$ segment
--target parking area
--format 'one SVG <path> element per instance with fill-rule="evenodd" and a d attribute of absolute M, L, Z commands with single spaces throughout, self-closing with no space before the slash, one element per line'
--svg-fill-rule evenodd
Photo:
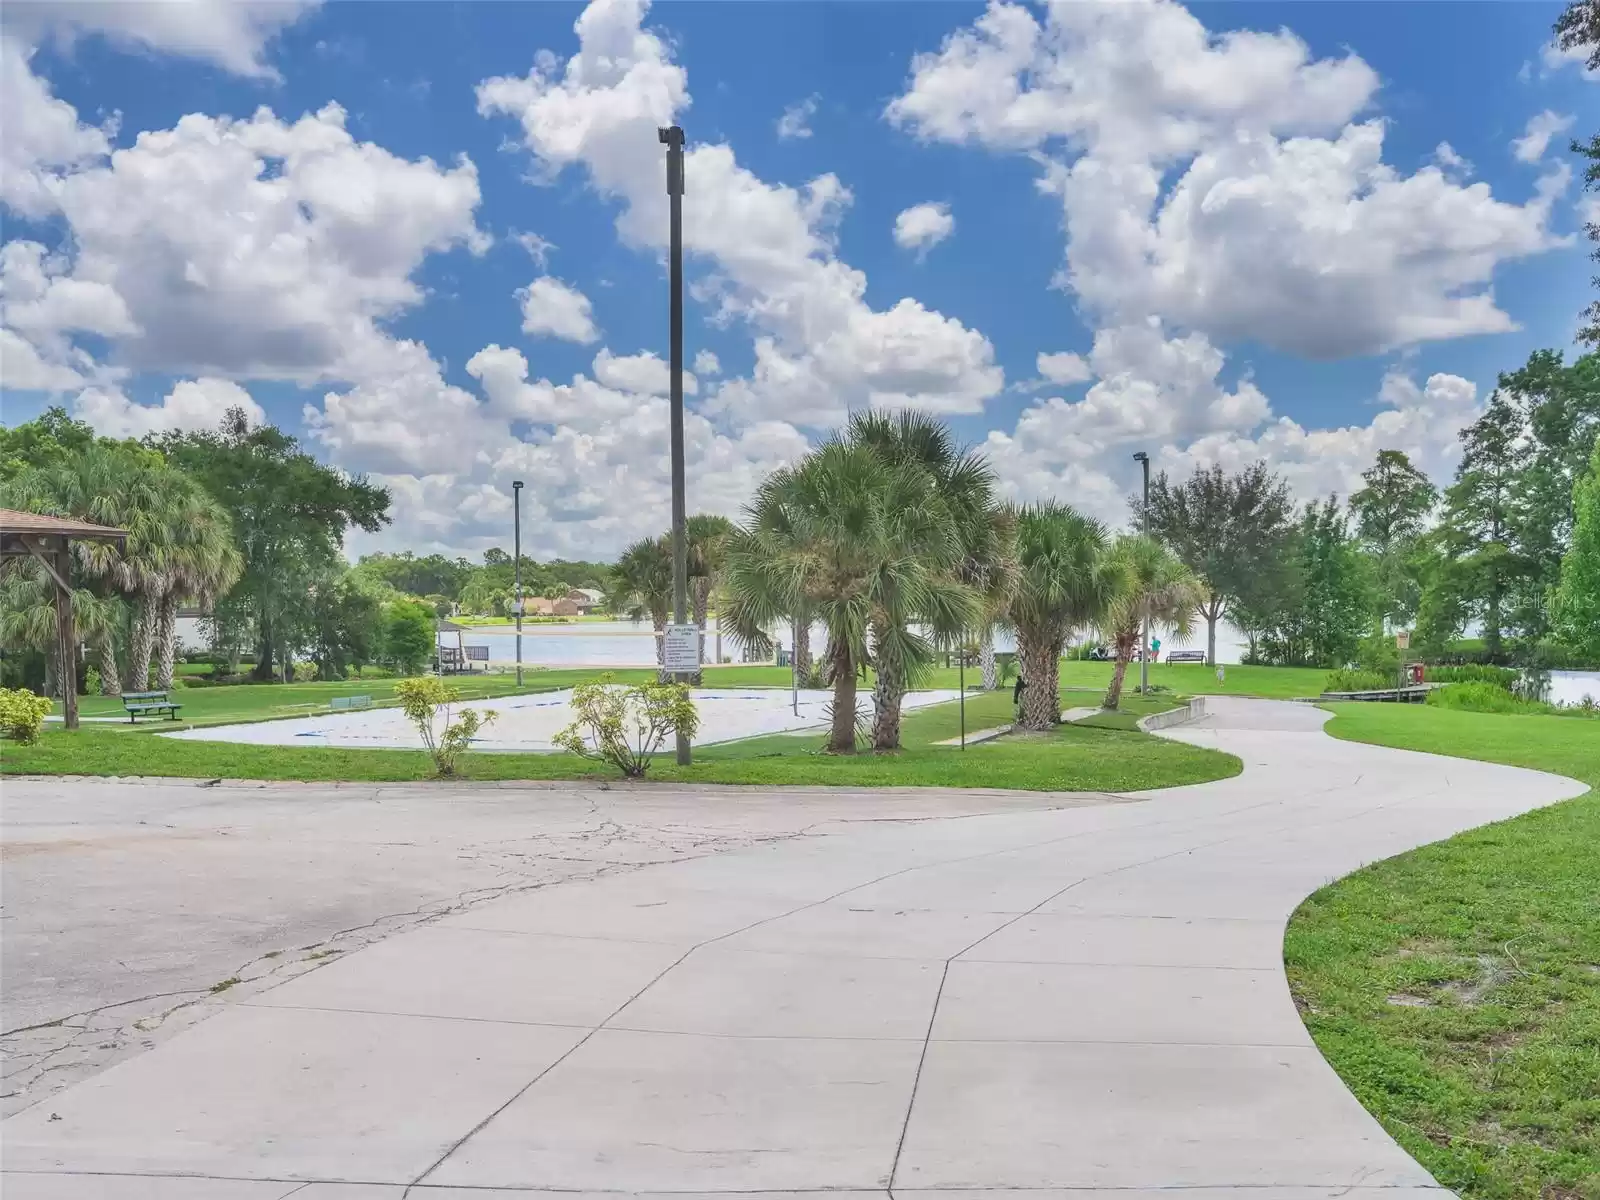
<path fill-rule="evenodd" d="M 129 1053 L 137 1053 L 204 1015 L 215 1005 L 446 912 L 513 892 L 828 830 L 852 822 L 949 816 L 1086 802 L 1047 794 L 956 794 L 934 790 L 843 792 L 569 785 L 334 785 L 7 779 L 4 786 L 3 903 L 4 1111 L 10 1112 Z"/>

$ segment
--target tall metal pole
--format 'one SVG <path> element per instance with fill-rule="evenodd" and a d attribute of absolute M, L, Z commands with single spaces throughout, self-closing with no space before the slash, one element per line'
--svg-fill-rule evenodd
<path fill-rule="evenodd" d="M 682 200 L 684 177 L 683 147 L 685 134 L 679 126 L 658 129 L 658 140 L 667 147 L 667 190 L 669 197 L 670 227 L 669 262 L 670 316 L 670 429 L 671 455 L 673 591 L 674 623 L 681 626 L 688 622 L 684 424 L 683 407 L 683 307 Z M 691 750 L 688 738 L 680 729 L 676 736 L 676 761 L 680 766 L 691 763 Z"/>
<path fill-rule="evenodd" d="M 522 480 L 513 481 L 514 509 L 514 611 L 516 627 L 516 682 L 519 689 L 523 686 L 523 640 L 522 636 L 523 602 L 521 575 L 520 536 L 520 493 L 524 485 Z"/>
<path fill-rule="evenodd" d="M 1149 659 L 1150 635 L 1148 606 L 1146 605 L 1142 614 L 1141 635 L 1141 695 L 1147 697 L 1149 693 Z M 1135 454 L 1134 458 L 1142 464 L 1143 474 L 1142 534 L 1149 537 L 1149 515 L 1150 460 L 1147 453 L 1142 451 Z"/>
<path fill-rule="evenodd" d="M 960 744 L 963 752 L 965 748 L 965 685 L 964 678 L 965 656 L 964 630 L 958 660 L 960 731 Z"/>

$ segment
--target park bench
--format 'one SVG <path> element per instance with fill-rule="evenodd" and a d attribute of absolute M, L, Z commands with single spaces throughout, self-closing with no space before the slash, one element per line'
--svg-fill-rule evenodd
<path fill-rule="evenodd" d="M 181 704 L 171 702 L 167 691 L 130 692 L 121 693 L 120 697 L 125 709 L 130 717 L 130 723 L 136 723 L 138 716 L 165 713 L 169 719 L 176 720 Z"/>
<path fill-rule="evenodd" d="M 1168 664 L 1181 663 L 1204 663 L 1206 659 L 1205 652 L 1198 650 L 1181 650 L 1169 652 L 1167 659 Z"/>
<path fill-rule="evenodd" d="M 372 697 L 368 694 L 332 697 L 329 702 L 330 711 L 342 711 L 368 709 L 372 707 Z"/>

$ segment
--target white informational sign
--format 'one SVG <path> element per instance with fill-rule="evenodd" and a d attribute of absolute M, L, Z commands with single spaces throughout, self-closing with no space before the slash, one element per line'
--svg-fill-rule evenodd
<path fill-rule="evenodd" d="M 671 673 L 695 673 L 701 669 L 699 631 L 695 624 L 667 624 L 664 634 L 664 669 Z"/>
<path fill-rule="evenodd" d="M 1396 635 L 1396 644 L 1398 649 L 1403 650 L 1409 649 L 1411 635 L 1409 631 L 1399 631 Z"/>

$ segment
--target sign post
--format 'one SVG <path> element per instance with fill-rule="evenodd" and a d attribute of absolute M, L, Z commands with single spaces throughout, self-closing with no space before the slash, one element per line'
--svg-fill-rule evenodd
<path fill-rule="evenodd" d="M 1399 630 L 1395 636 L 1395 642 L 1398 650 L 1404 652 L 1409 649 L 1411 632 L 1407 630 Z M 1402 655 L 1399 667 L 1399 676 L 1397 682 L 1398 687 L 1403 688 L 1407 685 L 1407 666 Z"/>
<path fill-rule="evenodd" d="M 664 669 L 670 674 L 691 674 L 699 668 L 699 629 L 693 622 L 685 623 L 669 623 L 664 629 Z"/>

